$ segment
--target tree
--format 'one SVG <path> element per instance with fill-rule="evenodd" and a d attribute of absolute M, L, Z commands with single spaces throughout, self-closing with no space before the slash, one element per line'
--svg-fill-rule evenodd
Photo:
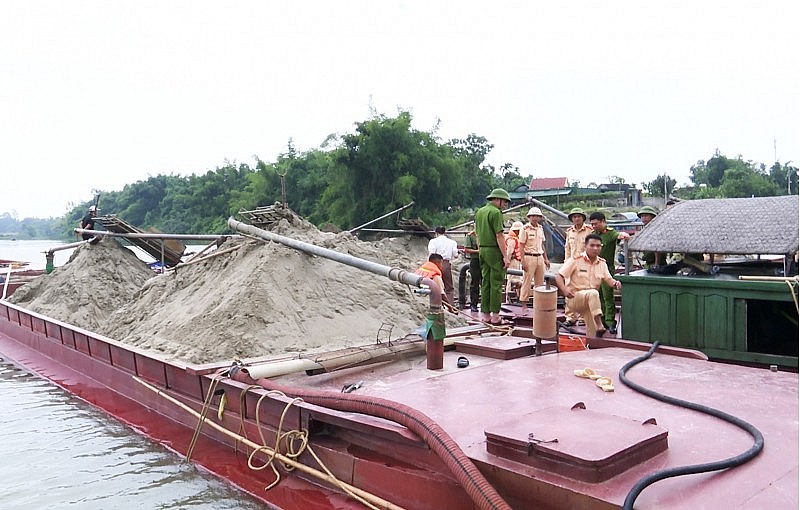
<path fill-rule="evenodd" d="M 770 179 L 782 190 L 789 194 L 798 194 L 798 168 L 790 165 L 791 161 L 790 161 L 782 165 L 776 161 L 770 169 L 769 174 Z"/>
<path fill-rule="evenodd" d="M 643 188 L 652 196 L 658 196 L 665 197 L 665 186 L 667 197 L 674 189 L 677 181 L 666 174 L 657 176 L 652 182 L 642 183 Z"/>
<path fill-rule="evenodd" d="M 727 169 L 723 175 L 721 187 L 719 187 L 720 193 L 723 197 L 732 198 L 756 196 L 772 196 L 779 195 L 780 191 L 775 183 L 770 180 L 767 176 L 751 168 L 745 167 L 737 166 L 732 168 Z"/>
<path fill-rule="evenodd" d="M 466 196 L 461 165 L 452 147 L 438 142 L 430 133 L 418 131 L 411 127 L 411 113 L 402 111 L 395 117 L 377 116 L 356 125 L 356 133 L 342 136 L 342 144 L 332 153 L 332 168 L 328 175 L 327 186 L 320 200 L 320 219 L 344 227 L 362 223 L 412 201 L 416 202 L 418 208 L 428 211 L 440 211 L 461 202 Z"/>

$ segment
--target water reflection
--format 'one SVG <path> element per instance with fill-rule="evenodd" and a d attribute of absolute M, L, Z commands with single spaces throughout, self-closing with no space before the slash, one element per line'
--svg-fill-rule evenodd
<path fill-rule="evenodd" d="M 61 509 L 65 507 L 83 509 L 126 509 L 138 507 L 144 509 L 262 509 L 267 506 L 190 464 L 183 463 L 182 458 L 131 430 L 57 387 L 5 361 L 0 361 L 0 459 L 0 477 L 4 490 L 0 492 L 0 508 Z"/>

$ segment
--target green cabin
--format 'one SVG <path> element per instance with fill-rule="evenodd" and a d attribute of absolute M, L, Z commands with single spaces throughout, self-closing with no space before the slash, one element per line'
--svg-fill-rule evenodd
<path fill-rule="evenodd" d="M 700 350 L 714 359 L 798 368 L 798 289 L 797 268 L 798 238 L 798 196 L 698 200 L 682 202 L 662 212 L 626 244 L 626 275 L 622 275 L 622 333 L 624 338 L 646 342 L 659 341 L 664 344 Z M 634 271 L 631 264 L 643 252 L 656 252 L 658 265 Z"/>

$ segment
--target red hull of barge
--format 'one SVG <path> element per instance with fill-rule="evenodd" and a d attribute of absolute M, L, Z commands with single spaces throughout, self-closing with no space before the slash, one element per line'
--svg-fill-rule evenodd
<path fill-rule="evenodd" d="M 623 387 L 616 376 L 621 365 L 642 353 L 630 349 L 612 348 L 502 361 L 471 354 L 468 369 L 455 369 L 457 353 L 446 353 L 444 371 L 426 371 L 424 359 L 344 370 L 311 378 L 304 375 L 283 377 L 281 383 L 337 391 L 344 384 L 364 380 L 360 393 L 392 399 L 423 411 L 449 432 L 513 508 L 619 508 L 630 487 L 641 477 L 661 468 L 719 460 L 749 448 L 748 434 L 715 419 L 654 401 Z M 635 508 L 798 508 L 798 376 L 656 354 L 653 359 L 631 370 L 628 377 L 671 395 L 717 407 L 751 422 L 764 433 L 766 448 L 755 460 L 739 469 L 663 481 L 643 491 Z M 162 361 L 143 351 L 0 302 L 0 353 L 54 382 L 147 435 L 185 455 L 197 419 L 132 380 L 134 375 L 143 378 L 199 411 L 218 365 L 198 366 Z M 299 403 L 288 411 L 285 428 L 310 428 L 315 450 L 340 479 L 406 508 L 472 509 L 471 501 L 425 444 L 403 427 L 378 419 Z M 247 468 L 246 453 L 233 453 L 234 441 L 206 426 L 192 457 L 196 462 L 277 508 L 294 509 L 362 508 L 360 504 L 335 490 L 289 475 L 267 493 L 263 488 L 273 480 L 269 470 L 254 472 Z M 626 449 L 619 418 L 629 421 L 655 418 L 659 427 L 669 433 L 666 452 L 653 445 L 615 463 L 600 462 L 612 451 Z M 581 462 L 551 460 L 538 465 L 515 447 L 515 434 L 557 435 L 566 449 L 566 438 L 586 438 L 575 453 Z M 234 431 L 240 427 L 238 395 L 246 386 L 226 378 L 219 384 L 229 397 L 222 424 Z M 614 378 L 616 389 L 614 393 L 602 393 L 591 381 L 575 377 L 572 370 L 588 366 Z M 274 425 L 289 399 L 265 399 L 258 413 L 262 423 L 270 423 L 267 444 L 274 440 Z M 244 400 L 247 437 L 257 438 L 254 412 L 262 390 L 250 390 Z M 584 402 L 589 413 L 571 416 L 569 409 L 577 402 Z M 305 455 L 302 462 L 313 465 Z"/>

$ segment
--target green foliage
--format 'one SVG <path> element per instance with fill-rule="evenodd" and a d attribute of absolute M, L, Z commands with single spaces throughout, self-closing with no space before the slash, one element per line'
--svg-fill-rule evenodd
<path fill-rule="evenodd" d="M 0 237 L 18 239 L 57 239 L 61 237 L 58 231 L 58 221 L 53 218 L 44 219 L 36 218 L 25 218 L 21 220 L 7 213 L 3 213 L 0 217 Z"/>
<path fill-rule="evenodd" d="M 757 196 L 774 196 L 780 194 L 780 191 L 775 183 L 762 173 L 737 166 L 738 167 L 729 168 L 724 171 L 722 182 L 719 189 L 722 196 L 731 198 Z"/>
<path fill-rule="evenodd" d="M 415 213 L 424 218 L 448 209 L 482 202 L 488 189 L 494 184 L 482 164 L 491 146 L 482 138 L 471 134 L 467 139 L 443 143 L 430 133 L 416 130 L 411 127 L 412 116 L 407 112 L 400 112 L 395 118 L 377 116 L 357 124 L 355 134 L 343 135 L 341 144 L 331 153 L 332 163 L 328 176 L 327 184 L 313 217 L 315 221 L 332 223 L 344 227 L 362 223 L 415 200 Z"/>
<path fill-rule="evenodd" d="M 758 196 L 773 196 L 783 194 L 797 194 L 797 168 L 792 166 L 788 163 L 782 165 L 776 162 L 767 173 L 766 166 L 749 161 L 744 161 L 740 156 L 735 159 L 728 158 L 716 151 L 712 158 L 705 162 L 701 160 L 690 168 L 692 182 L 696 185 L 680 193 L 682 197 L 691 199 L 708 198 L 728 198 Z"/>
<path fill-rule="evenodd" d="M 666 185 L 666 193 L 669 194 L 674 190 L 677 181 L 665 174 L 657 176 L 652 182 L 642 183 L 644 189 L 652 196 L 658 196 L 665 197 L 665 183 Z"/>

